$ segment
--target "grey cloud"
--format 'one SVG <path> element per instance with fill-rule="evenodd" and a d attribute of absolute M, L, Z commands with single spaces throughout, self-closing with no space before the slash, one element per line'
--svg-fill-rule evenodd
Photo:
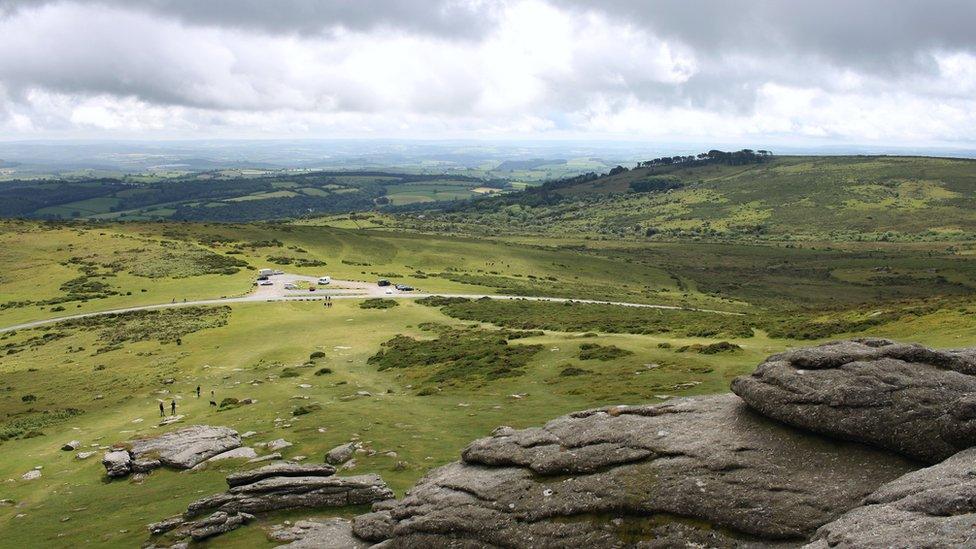
<path fill-rule="evenodd" d="M 491 26 L 497 3 L 462 0 L 185 0 L 73 0 L 77 4 L 102 5 L 149 12 L 177 19 L 186 24 L 248 29 L 271 33 L 323 34 L 340 28 L 361 31 L 382 28 L 457 38 L 472 38 L 480 36 Z M 0 15 L 36 8 L 49 4 L 62 3 L 66 0 L 0 0 Z"/>
<path fill-rule="evenodd" d="M 743 52 L 771 57 L 789 55 L 797 57 L 821 58 L 838 65 L 885 73 L 924 70 L 931 67 L 930 52 L 934 50 L 976 51 L 976 3 L 969 0 L 820 0 L 816 1 L 756 0 L 553 0 L 555 4 L 572 9 L 593 11 L 646 29 L 659 36 L 680 41 L 704 56 L 722 56 L 730 53 Z"/>

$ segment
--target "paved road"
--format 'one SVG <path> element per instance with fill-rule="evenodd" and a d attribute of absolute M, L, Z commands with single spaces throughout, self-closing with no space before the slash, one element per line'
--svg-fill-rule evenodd
<path fill-rule="evenodd" d="M 316 282 L 317 278 L 298 275 L 275 275 L 272 286 L 258 286 L 250 295 L 239 297 L 165 303 L 122 308 L 51 318 L 22 323 L 0 328 L 0 333 L 37 327 L 66 320 L 126 312 L 204 305 L 217 305 L 233 303 L 297 301 L 333 299 L 359 299 L 378 297 L 397 299 L 416 299 L 433 296 L 475 299 L 520 300 L 601 304 L 627 307 L 693 311 L 738 316 L 742 313 L 675 306 L 595 300 L 546 297 L 487 294 L 457 294 L 414 292 L 401 292 L 389 287 L 378 287 L 374 283 L 334 280 L 329 289 L 312 292 L 305 290 L 285 290 L 285 284 L 311 283 Z"/>

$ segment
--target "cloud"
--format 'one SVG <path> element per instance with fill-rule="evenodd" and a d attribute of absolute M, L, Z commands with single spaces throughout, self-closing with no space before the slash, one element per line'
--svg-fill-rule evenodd
<path fill-rule="evenodd" d="M 800 3 L 780 1 L 480 0 L 319 2 L 315 1 L 63 0 L 0 0 L 0 137 L 61 135 L 100 136 L 410 136 L 563 136 L 605 138 L 752 140 L 822 139 L 900 143 L 973 142 L 976 89 L 976 3 L 953 0 L 921 3 L 914 0 Z"/>

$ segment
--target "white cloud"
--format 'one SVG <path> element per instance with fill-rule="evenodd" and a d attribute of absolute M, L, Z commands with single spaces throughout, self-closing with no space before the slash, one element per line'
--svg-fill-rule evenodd
<path fill-rule="evenodd" d="M 796 36 L 777 35 L 781 48 L 758 47 L 751 39 L 740 49 L 685 31 L 667 32 L 624 9 L 618 13 L 550 0 L 451 1 L 437 6 L 431 19 L 418 15 L 402 23 L 346 10 L 331 28 L 332 11 L 321 12 L 322 21 L 301 26 L 296 18 L 278 17 L 270 27 L 244 15 L 222 24 L 215 10 L 195 12 L 192 3 L 169 1 L 146 6 L 111 0 L 69 0 L 13 10 L 0 21 L 0 137 L 86 136 L 91 137 L 409 137 L 550 136 L 753 141 L 819 139 L 899 143 L 972 142 L 975 137 L 976 56 L 953 41 L 936 44 L 919 31 L 918 49 L 906 54 L 908 69 L 878 70 L 886 64 L 863 52 L 846 63 L 833 47 L 813 48 L 809 28 L 794 28 Z M 483 20 L 467 37 L 442 19 L 451 9 Z M 722 22 L 704 11 L 698 14 L 704 29 L 722 29 Z"/>

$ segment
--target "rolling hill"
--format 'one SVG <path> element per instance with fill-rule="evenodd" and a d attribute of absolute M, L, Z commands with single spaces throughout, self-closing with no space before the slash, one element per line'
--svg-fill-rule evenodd
<path fill-rule="evenodd" d="M 554 182 L 526 191 L 449 206 L 435 212 L 427 212 L 420 221 L 414 216 L 402 216 L 402 224 L 426 230 L 464 230 L 479 234 L 577 234 L 640 238 L 655 237 L 758 238 L 778 240 L 955 240 L 969 239 L 976 230 L 976 160 L 918 157 L 853 156 L 823 157 L 786 156 L 743 165 L 696 162 L 612 170 L 612 175 L 590 175 Z"/>

